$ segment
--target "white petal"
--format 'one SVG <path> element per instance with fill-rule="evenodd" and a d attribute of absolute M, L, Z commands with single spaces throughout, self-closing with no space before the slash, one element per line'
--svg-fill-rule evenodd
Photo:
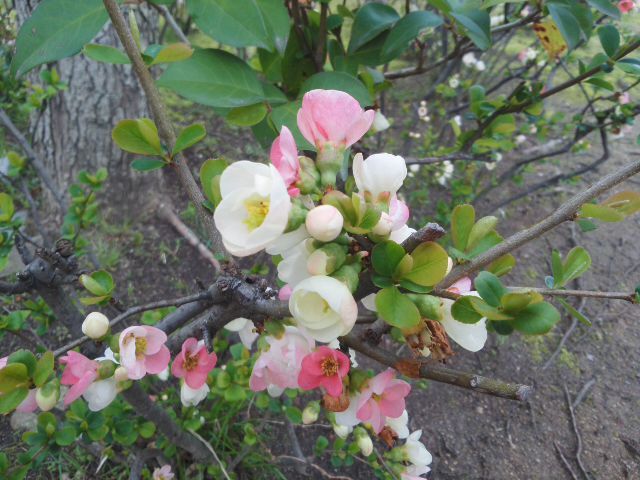
<path fill-rule="evenodd" d="M 442 299 L 443 303 L 443 317 L 441 322 L 448 336 L 463 348 L 472 352 L 476 352 L 482 349 L 486 342 L 487 338 L 486 319 L 484 318 L 473 324 L 467 324 L 455 320 L 451 314 L 451 306 L 454 301 L 447 299 Z"/>

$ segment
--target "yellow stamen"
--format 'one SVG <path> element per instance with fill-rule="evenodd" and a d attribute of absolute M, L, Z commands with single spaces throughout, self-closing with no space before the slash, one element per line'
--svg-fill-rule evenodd
<path fill-rule="evenodd" d="M 244 201 L 244 205 L 248 215 L 244 221 L 250 232 L 261 226 L 269 212 L 270 202 L 267 198 L 260 197 L 255 196 Z"/>
<path fill-rule="evenodd" d="M 328 357 L 321 361 L 321 370 L 325 376 L 332 376 L 338 374 L 339 364 L 333 357 Z"/>
<path fill-rule="evenodd" d="M 136 353 L 136 358 L 140 359 L 141 358 L 145 355 L 147 347 L 147 342 L 146 338 L 142 337 L 137 337 L 136 339 L 135 337 Z"/>
<path fill-rule="evenodd" d="M 188 353 L 185 354 L 184 368 L 186 371 L 190 371 L 196 368 L 198 364 L 198 361 L 196 357 L 192 356 Z"/>

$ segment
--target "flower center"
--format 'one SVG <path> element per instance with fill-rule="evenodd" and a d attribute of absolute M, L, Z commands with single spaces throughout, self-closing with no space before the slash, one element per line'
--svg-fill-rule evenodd
<path fill-rule="evenodd" d="M 379 402 L 381 400 L 382 396 L 374 393 L 372 393 L 372 399 L 377 402 Z"/>
<path fill-rule="evenodd" d="M 135 339 L 136 353 L 136 357 L 137 359 L 141 359 L 145 355 L 147 348 L 147 342 L 146 338 L 142 337 L 136 337 Z"/>
<path fill-rule="evenodd" d="M 250 232 L 261 226 L 265 219 L 269 211 L 270 203 L 269 199 L 259 196 L 255 196 L 245 200 L 244 205 L 248 215 L 244 221 Z"/>
<path fill-rule="evenodd" d="M 328 357 L 321 361 L 321 369 L 324 375 L 328 377 L 336 375 L 338 372 L 339 365 L 337 361 L 332 357 Z"/>
<path fill-rule="evenodd" d="M 197 366 L 198 365 L 198 361 L 196 357 L 192 356 L 188 353 L 185 354 L 184 368 L 185 370 L 190 371 L 194 370 Z"/>

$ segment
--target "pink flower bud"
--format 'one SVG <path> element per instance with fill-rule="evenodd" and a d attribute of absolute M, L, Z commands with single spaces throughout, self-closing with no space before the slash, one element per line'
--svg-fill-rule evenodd
<path fill-rule="evenodd" d="M 323 242 L 329 242 L 338 237 L 342 230 L 344 220 L 338 209 L 330 205 L 322 205 L 312 209 L 307 215 L 305 223 L 307 230 L 312 237 Z"/>

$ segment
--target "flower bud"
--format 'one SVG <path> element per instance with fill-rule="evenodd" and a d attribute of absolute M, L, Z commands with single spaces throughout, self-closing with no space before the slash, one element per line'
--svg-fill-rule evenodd
<path fill-rule="evenodd" d="M 95 340 L 102 338 L 109 332 L 109 319 L 103 314 L 99 312 L 91 312 L 85 319 L 82 325 L 82 332 L 87 336 Z"/>
<path fill-rule="evenodd" d="M 321 150 L 318 151 L 316 161 L 316 165 L 321 175 L 321 184 L 323 187 L 335 185 L 338 172 L 340 172 L 343 163 L 345 148 L 343 147 L 334 145 L 330 143 L 326 143 Z"/>
<path fill-rule="evenodd" d="M 382 212 L 380 219 L 371 232 L 374 234 L 381 237 L 386 237 L 391 234 L 392 228 L 394 223 L 392 218 L 388 213 Z"/>
<path fill-rule="evenodd" d="M 389 128 L 390 124 L 388 120 L 381 111 L 377 110 L 375 114 L 372 126 L 372 131 L 375 133 L 383 131 Z"/>
<path fill-rule="evenodd" d="M 346 258 L 346 249 L 343 247 L 334 243 L 330 243 L 314 251 L 307 260 L 307 269 L 310 274 L 315 275 L 328 275 L 332 273 L 342 266 Z"/>
<path fill-rule="evenodd" d="M 361 271 L 361 264 L 359 261 L 354 263 L 342 265 L 338 270 L 334 272 L 331 276 L 339 280 L 346 285 L 352 294 L 355 293 L 359 285 L 359 275 Z"/>
<path fill-rule="evenodd" d="M 352 430 L 352 427 L 347 426 L 343 425 L 335 424 L 334 426 L 333 424 L 333 429 L 336 435 L 342 439 L 346 439 L 349 434 Z"/>
<path fill-rule="evenodd" d="M 354 434 L 358 446 L 362 454 L 367 457 L 373 453 L 373 443 L 370 437 L 365 430 L 361 427 L 356 427 Z"/>
<path fill-rule="evenodd" d="M 320 175 L 313 160 L 305 156 L 298 157 L 300 164 L 300 179 L 296 184 L 302 194 L 316 193 L 318 191 Z"/>
<path fill-rule="evenodd" d="M 128 378 L 128 373 L 126 368 L 121 366 L 117 368 L 116 369 L 113 376 L 117 382 L 121 382 L 127 380 Z"/>
<path fill-rule="evenodd" d="M 113 376 L 116 370 L 116 365 L 113 361 L 109 360 L 99 361 L 99 366 L 97 371 L 99 379 L 104 379 L 109 378 Z"/>
<path fill-rule="evenodd" d="M 60 391 L 59 390 L 59 386 L 56 381 L 52 381 L 36 390 L 36 402 L 39 408 L 43 411 L 48 411 L 52 409 L 57 403 L 59 398 Z"/>
<path fill-rule="evenodd" d="M 305 223 L 307 230 L 312 237 L 323 242 L 330 242 L 340 235 L 343 225 L 344 220 L 338 209 L 330 205 L 321 205 L 314 208 L 308 212 Z"/>
<path fill-rule="evenodd" d="M 320 407 L 319 402 L 315 401 L 309 403 L 304 409 L 302 413 L 302 420 L 305 425 L 313 423 L 317 421 L 319 416 L 320 411 Z"/>

